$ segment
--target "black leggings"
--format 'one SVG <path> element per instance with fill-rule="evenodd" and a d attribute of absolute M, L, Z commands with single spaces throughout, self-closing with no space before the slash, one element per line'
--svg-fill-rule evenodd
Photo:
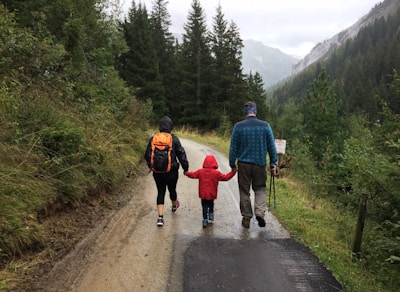
<path fill-rule="evenodd" d="M 178 169 L 174 169 L 167 173 L 153 173 L 153 175 L 157 188 L 157 205 L 163 205 L 165 200 L 165 196 L 167 187 L 168 187 L 169 195 L 171 201 L 175 201 L 177 198 L 176 186 L 177 184 L 179 173 L 178 174 Z"/>

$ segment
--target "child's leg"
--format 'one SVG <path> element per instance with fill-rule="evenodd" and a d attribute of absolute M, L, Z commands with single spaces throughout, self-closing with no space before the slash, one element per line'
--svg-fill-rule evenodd
<path fill-rule="evenodd" d="M 203 219 L 208 219 L 208 208 L 209 208 L 208 204 L 208 200 L 202 199 L 201 198 L 202 210 Z"/>
<path fill-rule="evenodd" d="M 209 206 L 208 201 L 209 200 L 201 199 L 202 209 L 203 221 L 202 219 L 203 227 L 203 228 L 207 227 L 208 223 L 208 210 Z"/>
<path fill-rule="evenodd" d="M 214 219 L 214 200 L 210 200 L 209 203 L 209 213 L 208 215 L 209 223 L 213 223 Z"/>
<path fill-rule="evenodd" d="M 209 213 L 214 213 L 214 200 L 210 200 L 209 203 Z"/>

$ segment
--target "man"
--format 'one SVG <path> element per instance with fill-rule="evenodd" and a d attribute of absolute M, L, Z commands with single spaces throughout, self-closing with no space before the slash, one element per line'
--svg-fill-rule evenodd
<path fill-rule="evenodd" d="M 276 164 L 278 159 L 273 132 L 268 122 L 257 119 L 257 108 L 255 102 L 247 102 L 244 106 L 244 111 L 246 119 L 235 124 L 232 133 L 230 147 L 229 158 L 230 168 L 236 168 L 237 161 L 238 180 L 240 199 L 240 209 L 242 217 L 242 226 L 246 228 L 250 228 L 250 221 L 255 213 L 256 218 L 260 227 L 265 227 L 266 223 L 264 217 L 266 209 L 266 186 L 267 174 L 266 169 L 268 151 L 271 170 L 271 174 L 275 175 L 277 170 Z M 254 205 L 254 213 L 253 212 L 250 196 L 250 188 L 251 186 L 255 194 Z"/>

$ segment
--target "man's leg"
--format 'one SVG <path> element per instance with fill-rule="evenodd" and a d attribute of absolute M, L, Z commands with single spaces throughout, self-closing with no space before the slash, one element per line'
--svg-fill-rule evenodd
<path fill-rule="evenodd" d="M 254 212 L 257 220 L 260 227 L 265 227 L 265 222 L 264 218 L 266 210 L 266 187 L 267 173 L 265 167 L 256 166 L 254 167 L 252 187 L 255 194 Z"/>
<path fill-rule="evenodd" d="M 252 165 L 250 164 L 242 163 L 238 162 L 238 180 L 240 200 L 240 208 L 241 214 L 243 218 L 242 221 L 242 225 L 247 228 L 249 228 L 250 219 L 253 217 L 253 213 L 252 208 L 250 195 L 251 175 L 251 171 Z"/>

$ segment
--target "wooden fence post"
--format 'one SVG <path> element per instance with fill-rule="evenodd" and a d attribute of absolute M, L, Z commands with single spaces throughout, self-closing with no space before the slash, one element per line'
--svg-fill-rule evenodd
<path fill-rule="evenodd" d="M 367 201 L 368 195 L 366 194 L 362 194 L 361 199 L 359 211 L 358 221 L 357 224 L 355 238 L 353 245 L 353 256 L 359 258 L 361 252 L 362 236 L 364 228 L 365 221 L 367 208 Z"/>

